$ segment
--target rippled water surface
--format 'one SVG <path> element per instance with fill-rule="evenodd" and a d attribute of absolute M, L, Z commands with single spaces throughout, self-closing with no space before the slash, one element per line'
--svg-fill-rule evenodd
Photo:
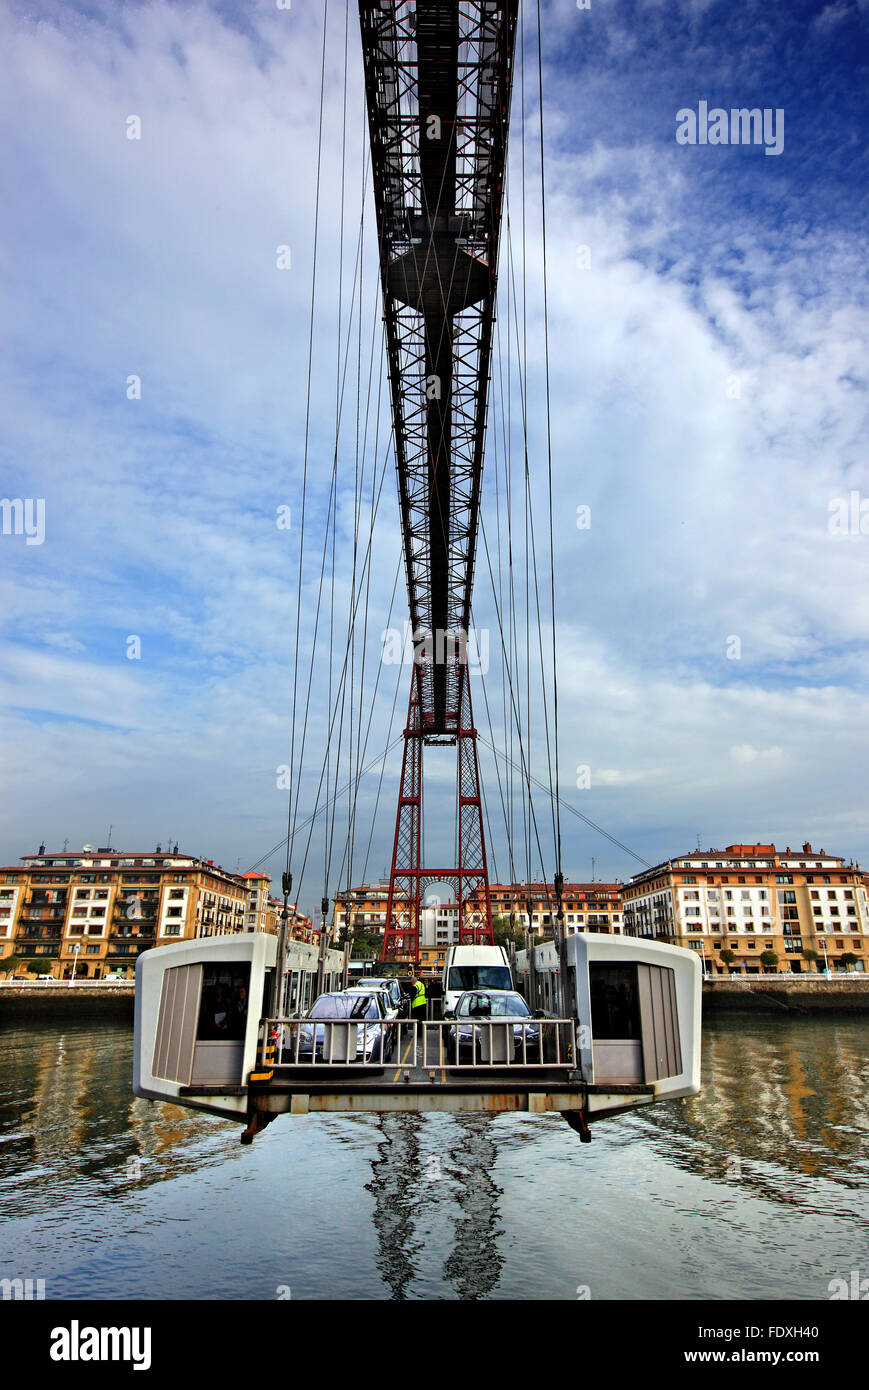
<path fill-rule="evenodd" d="M 869 1057 L 869 1023 L 859 1020 L 795 1020 L 749 1016 L 712 1021 L 704 1027 L 704 1091 L 689 1102 L 662 1105 L 594 1125 L 594 1143 L 583 1146 L 559 1117 L 412 1116 L 282 1117 L 245 1149 L 232 1123 L 130 1096 L 132 1027 L 120 1022 L 4 1023 L 0 1032 L 0 1277 L 43 1278 L 48 1298 L 274 1298 L 279 1288 L 294 1298 L 575 1298 L 583 1287 L 595 1298 L 827 1298 L 830 1279 L 869 1269 Z"/>

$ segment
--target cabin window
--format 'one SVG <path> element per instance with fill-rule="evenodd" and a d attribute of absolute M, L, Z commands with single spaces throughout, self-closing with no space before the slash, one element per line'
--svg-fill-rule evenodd
<path fill-rule="evenodd" d="M 636 966 L 593 964 L 589 967 L 592 1022 L 592 1034 L 596 1042 L 615 1039 L 639 1039 L 641 1035 L 639 1003 Z"/>
<path fill-rule="evenodd" d="M 250 982 L 250 962 L 230 962 L 208 964 L 203 967 L 202 989 L 196 1041 L 244 1041 L 247 1026 Z"/>
<path fill-rule="evenodd" d="M 576 1009 L 576 968 L 570 964 L 567 968 L 567 1011 L 568 1015 L 573 1014 Z"/>

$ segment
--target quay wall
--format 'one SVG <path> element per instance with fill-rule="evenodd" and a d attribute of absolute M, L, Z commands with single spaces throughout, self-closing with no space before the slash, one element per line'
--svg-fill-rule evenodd
<path fill-rule="evenodd" d="M 24 984 L 4 983 L 0 988 L 0 1020 L 23 1017 L 46 1018 L 94 1017 L 133 1018 L 134 1006 L 134 983 L 101 985 L 96 983 L 80 984 L 59 981 L 54 985 L 40 983 Z"/>
<path fill-rule="evenodd" d="M 719 1013 L 744 1011 L 807 1014 L 840 1014 L 869 1013 L 869 974 L 829 978 L 814 976 L 780 978 L 771 974 L 763 976 L 741 977 L 719 977 L 704 981 L 702 994 L 703 1014 L 709 1016 Z"/>

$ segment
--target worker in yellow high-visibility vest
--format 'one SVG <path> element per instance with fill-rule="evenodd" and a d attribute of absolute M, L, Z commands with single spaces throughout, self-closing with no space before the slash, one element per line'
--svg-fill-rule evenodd
<path fill-rule="evenodd" d="M 411 1003 L 411 1014 L 413 1020 L 424 1021 L 426 1016 L 426 998 L 425 985 L 421 979 L 417 978 L 413 980 L 414 988 L 414 992 Z"/>

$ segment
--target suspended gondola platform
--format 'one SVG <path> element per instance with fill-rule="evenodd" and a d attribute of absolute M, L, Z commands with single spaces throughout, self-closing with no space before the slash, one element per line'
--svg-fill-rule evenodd
<path fill-rule="evenodd" d="M 203 1110 L 244 1123 L 247 1142 L 276 1116 L 328 1112 L 377 1112 L 396 1111 L 561 1113 L 585 1140 L 590 1122 L 637 1106 L 696 1094 L 700 1078 L 700 965 L 693 953 L 658 943 L 589 933 L 568 938 L 563 959 L 567 979 L 560 983 L 561 959 L 551 942 L 516 957 L 517 980 L 533 1001 L 566 997 L 576 1011 L 573 1017 L 550 1016 L 543 1008 L 527 1021 L 474 1021 L 460 1044 L 458 1020 L 317 1021 L 300 1014 L 268 1018 L 278 946 L 275 936 L 255 932 L 178 944 L 143 953 L 137 965 L 133 1091 L 138 1095 Z"/>

